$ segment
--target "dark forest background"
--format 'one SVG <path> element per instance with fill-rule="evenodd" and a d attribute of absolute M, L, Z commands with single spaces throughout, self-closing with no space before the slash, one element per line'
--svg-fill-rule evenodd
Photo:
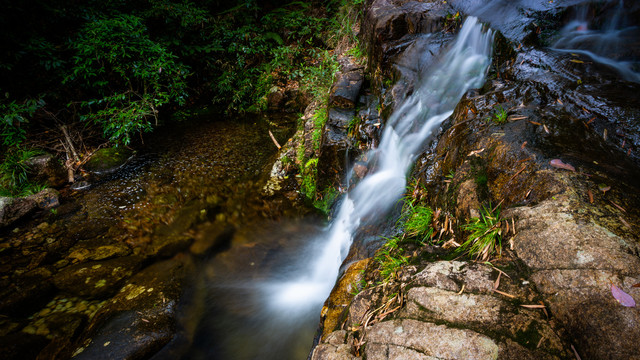
<path fill-rule="evenodd" d="M 59 156 L 71 170 L 77 168 L 92 150 L 105 145 L 127 146 L 158 125 L 170 121 L 187 120 L 196 109 L 209 108 L 232 117 L 240 113 L 265 111 L 268 94 L 276 87 L 298 86 L 312 96 L 321 96 L 330 84 L 337 67 L 332 50 L 340 39 L 351 36 L 351 24 L 363 0 L 295 1 L 142 0 L 134 1 L 119 0 L 111 1 L 28 0 L 24 1 L 1 1 L 0 24 L 0 130 L 2 134 L 0 172 L 3 196 L 17 196 L 36 192 L 42 185 L 28 182 L 26 160 L 44 150 Z"/>

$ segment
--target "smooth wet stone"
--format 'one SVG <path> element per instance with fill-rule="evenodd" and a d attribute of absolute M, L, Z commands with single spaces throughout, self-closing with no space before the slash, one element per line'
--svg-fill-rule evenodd
<path fill-rule="evenodd" d="M 26 163 L 30 168 L 32 173 L 29 177 L 31 181 L 42 184 L 46 184 L 47 186 L 58 187 L 64 186 L 68 180 L 68 175 L 66 170 L 60 160 L 50 154 L 46 154 L 42 155 L 39 155 L 29 159 Z"/>
<path fill-rule="evenodd" d="M 85 170 L 99 175 L 114 172 L 127 162 L 133 155 L 133 151 L 123 147 L 115 148 L 104 148 L 97 151 L 83 167 Z"/>
<path fill-rule="evenodd" d="M 73 349 L 74 359 L 132 359 L 149 358 L 162 349 L 166 358 L 176 358 L 172 347 L 163 348 L 174 339 L 180 344 L 182 334 L 176 334 L 181 325 L 177 315 L 177 304 L 182 294 L 186 276 L 192 269 L 193 265 L 188 257 L 183 256 L 151 265 L 131 278 L 115 297 L 109 300 L 96 315 L 89 326 L 88 335 L 79 340 L 77 347 Z"/>
<path fill-rule="evenodd" d="M 0 228 L 8 226 L 37 209 L 38 205 L 33 199 L 27 198 L 18 198 L 0 197 Z"/>
<path fill-rule="evenodd" d="M 110 243 L 110 241 L 102 239 L 97 240 L 81 241 L 71 248 L 67 259 L 68 259 L 74 262 L 83 262 L 89 260 L 93 260 L 95 261 L 108 259 L 116 257 L 123 257 L 131 254 L 131 248 L 124 244 L 115 242 L 116 243 Z"/>
<path fill-rule="evenodd" d="M 322 335 L 322 339 L 324 339 L 340 326 L 342 315 L 345 310 L 355 295 L 362 290 L 360 288 L 360 283 L 364 278 L 364 271 L 372 259 L 365 259 L 351 264 L 342 277 L 338 281 L 325 303 L 323 308 L 321 322 L 323 330 Z"/>
<path fill-rule="evenodd" d="M 377 360 L 387 359 L 398 360 L 408 354 L 417 354 L 426 360 L 428 356 L 434 359 L 458 359 L 493 360 L 498 358 L 499 348 L 498 344 L 488 337 L 466 329 L 455 329 L 444 326 L 407 319 L 383 322 L 373 325 L 364 337 L 367 344 L 365 351 L 366 359 Z M 397 347 L 396 351 L 389 351 Z"/>
<path fill-rule="evenodd" d="M 70 266 L 63 269 L 53 277 L 53 282 L 57 288 L 63 291 L 77 296 L 95 298 L 101 298 L 112 294 L 116 292 L 128 278 L 132 276 L 142 265 L 144 258 L 137 256 L 126 257 L 100 261 L 92 261 Z"/>
<path fill-rule="evenodd" d="M 214 253 L 228 248 L 235 232 L 235 228 L 232 226 L 220 221 L 217 221 L 203 228 L 196 237 L 194 241 L 189 248 L 190 252 L 196 255 L 205 255 Z"/>

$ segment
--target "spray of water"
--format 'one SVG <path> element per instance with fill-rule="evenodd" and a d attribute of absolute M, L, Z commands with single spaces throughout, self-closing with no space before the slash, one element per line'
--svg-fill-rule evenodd
<path fill-rule="evenodd" d="M 265 290 L 268 294 L 270 308 L 289 317 L 313 310 L 320 306 L 333 287 L 341 264 L 348 252 L 355 232 L 364 221 L 374 221 L 385 214 L 401 196 L 406 186 L 406 174 L 420 148 L 439 125 L 452 114 L 454 108 L 466 91 L 482 85 L 489 64 L 493 36 L 491 31 L 483 31 L 483 27 L 475 17 L 468 17 L 455 41 L 445 52 L 438 62 L 429 68 L 422 74 L 414 92 L 394 113 L 387 122 L 379 147 L 366 156 L 374 163 L 369 164 L 370 172 L 343 200 L 334 220 L 318 243 L 323 246 L 306 259 L 306 268 L 296 280 L 265 284 Z"/>
<path fill-rule="evenodd" d="M 610 17 L 600 29 L 594 29 L 588 16 L 588 6 L 578 8 L 575 19 L 567 24 L 561 31 L 561 35 L 552 47 L 555 50 L 570 53 L 578 53 L 589 57 L 594 61 L 607 66 L 615 70 L 626 80 L 640 83 L 640 76 L 638 59 L 634 59 L 626 54 L 628 44 L 636 40 L 640 32 L 638 28 L 625 26 L 625 21 L 623 1 L 619 0 Z"/>

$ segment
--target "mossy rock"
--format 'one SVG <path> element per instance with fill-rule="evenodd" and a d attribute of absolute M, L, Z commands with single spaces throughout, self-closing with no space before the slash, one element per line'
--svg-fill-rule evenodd
<path fill-rule="evenodd" d="M 134 151 L 121 147 L 117 148 L 113 147 L 111 148 L 105 148 L 98 150 L 84 166 L 84 169 L 95 174 L 104 174 L 113 172 L 121 167 L 134 155 Z"/>

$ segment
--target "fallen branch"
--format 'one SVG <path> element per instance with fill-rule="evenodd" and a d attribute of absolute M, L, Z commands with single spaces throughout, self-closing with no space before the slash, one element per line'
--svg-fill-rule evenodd
<path fill-rule="evenodd" d="M 270 130 L 268 130 L 268 132 L 272 140 L 278 149 L 282 149 L 281 148 L 280 144 L 279 144 Z"/>

